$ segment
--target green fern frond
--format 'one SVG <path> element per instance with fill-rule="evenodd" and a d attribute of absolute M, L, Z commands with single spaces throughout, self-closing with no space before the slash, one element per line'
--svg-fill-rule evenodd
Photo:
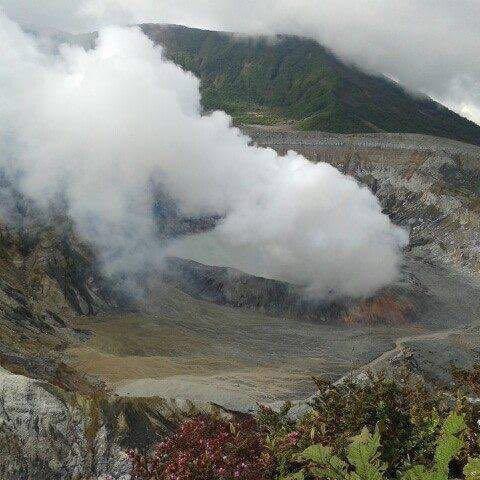
<path fill-rule="evenodd" d="M 464 416 L 452 411 L 443 424 L 441 434 L 438 440 L 434 458 L 435 464 L 435 472 L 442 478 L 448 478 L 448 468 L 450 463 L 460 452 L 464 445 L 464 442 L 461 436 L 466 427 Z"/>
<path fill-rule="evenodd" d="M 310 446 L 306 449 L 299 455 L 300 459 L 313 462 L 319 465 L 323 465 L 329 461 L 332 456 L 331 448 L 318 444 Z"/>
<path fill-rule="evenodd" d="M 312 445 L 305 450 L 299 455 L 299 459 L 306 461 L 312 462 L 316 465 L 311 468 L 312 473 L 317 477 L 335 480 L 343 480 L 347 474 L 347 464 L 338 457 L 332 454 L 331 448 L 320 445 Z"/>
<path fill-rule="evenodd" d="M 444 423 L 442 427 L 441 435 L 450 435 L 454 436 L 462 432 L 466 429 L 466 425 L 464 415 L 459 414 L 453 411 L 447 418 Z"/>
<path fill-rule="evenodd" d="M 360 434 L 352 439 L 352 442 L 348 448 L 347 455 L 348 460 L 354 468 L 354 472 L 349 475 L 352 480 L 382 480 L 385 467 L 380 463 L 378 450 L 380 446 L 380 435 L 377 428 L 373 436 L 365 427 Z"/>

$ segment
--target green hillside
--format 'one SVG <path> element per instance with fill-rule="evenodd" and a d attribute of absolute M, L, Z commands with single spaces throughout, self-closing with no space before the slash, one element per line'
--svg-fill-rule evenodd
<path fill-rule="evenodd" d="M 460 116 L 441 105 L 425 97 L 413 96 L 395 83 L 384 78 L 367 74 L 355 67 L 342 62 L 326 49 L 312 40 L 291 36 L 279 36 L 276 40 L 232 35 L 225 33 L 188 28 L 179 26 L 147 24 L 141 27 L 154 41 L 164 45 L 167 57 L 201 78 L 202 101 L 205 110 L 222 109 L 232 115 L 238 123 L 260 123 L 269 124 L 290 122 L 305 130 L 321 130 L 340 133 L 365 132 L 400 132 L 421 133 L 447 137 L 480 145 L 480 126 Z"/>

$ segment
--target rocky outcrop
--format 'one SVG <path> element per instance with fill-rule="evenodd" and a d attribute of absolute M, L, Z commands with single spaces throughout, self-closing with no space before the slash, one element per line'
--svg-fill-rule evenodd
<path fill-rule="evenodd" d="M 165 260 L 165 266 L 162 275 L 165 282 L 181 290 L 194 298 L 233 307 L 256 311 L 269 315 L 320 321 L 328 321 L 334 318 L 339 318 L 346 310 L 343 302 L 336 303 L 326 302 L 305 295 L 301 288 L 284 282 L 250 275 L 232 268 L 209 266 L 190 260 L 170 257 Z"/>
<path fill-rule="evenodd" d="M 3 373 L 0 378 L 0 470 L 2 477 L 11 480 L 43 479 L 47 480 L 99 478 L 107 474 L 113 479 L 128 479 L 129 465 L 125 454 L 120 446 L 121 418 L 117 419 L 117 425 L 112 425 L 106 410 L 102 409 L 101 402 L 91 398 L 73 394 L 68 394 L 48 383 L 18 375 Z"/>

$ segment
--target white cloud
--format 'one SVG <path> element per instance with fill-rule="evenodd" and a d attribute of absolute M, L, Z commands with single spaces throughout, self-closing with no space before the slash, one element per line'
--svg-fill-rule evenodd
<path fill-rule="evenodd" d="M 84 0 L 0 0 L 0 4 L 10 17 L 18 21 L 67 30 L 94 30 L 103 25 L 145 22 L 165 22 L 251 33 L 288 33 L 308 36 L 316 39 L 346 59 L 353 61 L 365 68 L 397 78 L 403 85 L 430 95 L 475 120 L 480 105 L 480 64 L 477 60 L 480 42 L 478 23 L 480 16 L 480 2 L 475 0 L 335 0 Z M 468 78 L 462 91 L 452 85 Z M 466 103 L 473 107 L 464 109 Z"/>
<path fill-rule="evenodd" d="M 125 21 L 138 22 L 144 21 L 178 23 L 202 27 L 217 28 L 250 33 L 288 33 L 308 36 L 333 49 L 337 54 L 366 68 L 397 78 L 404 86 L 433 96 L 475 119 L 468 109 L 460 108 L 465 103 L 471 103 L 475 109 L 480 108 L 480 63 L 476 60 L 479 54 L 480 34 L 478 23 L 480 16 L 480 3 L 476 0 L 406 0 L 401 2 L 392 0 L 242 0 L 221 0 L 213 2 L 209 0 L 89 0 L 82 8 L 104 19 L 112 17 L 121 18 Z M 469 84 L 462 92 L 451 86 L 467 78 Z"/>

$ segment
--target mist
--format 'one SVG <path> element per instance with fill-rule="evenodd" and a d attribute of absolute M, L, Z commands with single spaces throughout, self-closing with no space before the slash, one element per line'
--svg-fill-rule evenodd
<path fill-rule="evenodd" d="M 402 2 L 391 0 L 321 0 L 271 0 L 251 1 L 219 0 L 214 2 L 207 0 L 43 0 L 0 0 L 0 5 L 10 17 L 23 24 L 33 25 L 48 32 L 48 27 L 75 33 L 93 31 L 105 25 L 150 22 L 178 23 L 189 26 L 261 35 L 294 34 L 315 39 L 346 61 L 355 63 L 364 69 L 396 79 L 410 90 L 427 94 L 466 117 L 480 124 L 480 65 L 477 60 L 480 42 L 480 31 L 477 20 L 480 15 L 480 3 L 475 0 L 410 0 Z"/>
<path fill-rule="evenodd" d="M 479 53 L 480 33 L 477 20 L 480 15 L 480 3 L 475 0 L 410 0 L 401 2 L 390 0 L 321 0 L 272 0 L 250 1 L 221 0 L 214 2 L 203 0 L 89 0 L 81 3 L 78 10 L 79 18 L 97 22 L 157 22 L 178 23 L 201 28 L 221 29 L 252 34 L 294 34 L 315 39 L 348 62 L 352 62 L 364 69 L 396 79 L 410 90 L 426 94 L 480 124 L 480 66 L 476 59 Z"/>
<path fill-rule="evenodd" d="M 198 79 L 163 58 L 161 48 L 155 46 L 139 29 L 111 27 L 101 30 L 96 48 L 87 52 L 81 47 L 62 46 L 58 55 L 47 54 L 9 18 L 0 15 L 0 147 L 3 168 L 19 179 L 21 191 L 41 205 L 48 205 L 61 194 L 67 199 L 69 212 L 80 234 L 99 249 L 107 272 L 139 273 L 146 268 L 160 268 L 164 256 L 173 252 L 230 264 L 250 272 L 296 283 L 318 297 L 369 294 L 394 280 L 398 273 L 402 248 L 408 240 L 407 233 L 390 222 L 372 193 L 328 164 L 314 164 L 292 151 L 283 156 L 270 149 L 249 146 L 249 138 L 231 126 L 231 119 L 221 111 L 201 116 Z M 155 190 L 160 189 L 174 200 L 183 214 L 197 217 L 214 215 L 221 219 L 211 231 L 191 236 L 182 242 L 173 241 L 167 246 L 159 242 L 155 232 L 152 205 Z"/>

